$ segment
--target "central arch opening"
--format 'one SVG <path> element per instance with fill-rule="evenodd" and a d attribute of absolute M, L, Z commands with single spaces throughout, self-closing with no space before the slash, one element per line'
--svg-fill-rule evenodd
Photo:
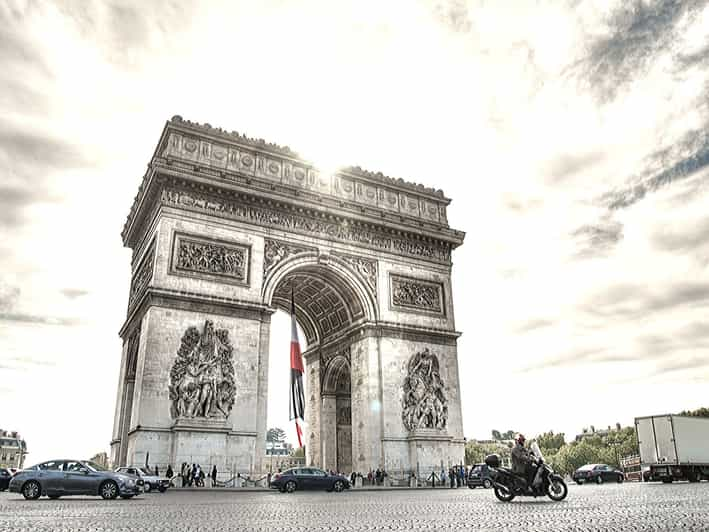
<path fill-rule="evenodd" d="M 353 446 L 352 365 L 350 350 L 352 334 L 372 317 L 371 300 L 363 296 L 366 290 L 356 274 L 337 262 L 329 261 L 323 264 L 319 256 L 308 257 L 296 257 L 285 261 L 267 275 L 264 285 L 264 301 L 278 311 L 273 318 L 270 368 L 279 374 L 277 388 L 287 390 L 288 384 L 282 379 L 283 371 L 290 368 L 285 344 L 291 339 L 283 337 L 283 323 L 290 313 L 292 296 L 295 306 L 296 320 L 304 336 L 301 340 L 305 369 L 306 427 L 305 435 L 306 464 L 347 474 L 353 471 L 355 450 Z M 269 412 L 269 427 L 275 419 L 282 420 L 287 412 L 288 396 L 270 392 L 269 397 L 280 396 L 278 405 L 269 404 L 269 409 L 278 408 L 278 413 Z M 289 421 L 288 434 L 294 433 L 293 423 Z M 275 384 L 269 377 L 269 388 Z"/>

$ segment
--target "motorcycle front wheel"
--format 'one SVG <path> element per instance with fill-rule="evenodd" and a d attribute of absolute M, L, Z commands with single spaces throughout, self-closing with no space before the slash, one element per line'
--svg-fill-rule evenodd
<path fill-rule="evenodd" d="M 494 493 L 497 499 L 503 502 L 509 502 L 513 500 L 515 496 L 508 488 L 500 486 L 494 486 Z"/>
<path fill-rule="evenodd" d="M 549 483 L 546 490 L 548 497 L 554 501 L 561 501 L 565 499 L 568 493 L 568 489 L 564 481 L 560 479 L 549 479 Z"/>

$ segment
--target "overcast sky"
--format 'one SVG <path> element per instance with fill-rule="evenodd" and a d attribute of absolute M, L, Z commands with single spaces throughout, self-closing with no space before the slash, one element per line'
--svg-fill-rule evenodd
<path fill-rule="evenodd" d="M 444 190 L 453 201 L 447 213 L 452 227 L 468 232 L 464 245 L 454 253 L 454 296 L 466 437 L 487 438 L 492 429 L 537 432 L 553 429 L 572 437 L 587 425 L 632 424 L 633 417 L 709 406 L 709 99 L 709 9 L 706 1 L 531 2 L 309 2 L 305 1 L 211 2 L 29 2 L 0 2 L 0 413 L 0 427 L 20 431 L 27 439 L 31 463 L 58 456 L 85 457 L 109 449 L 121 352 L 117 333 L 125 317 L 130 279 L 130 250 L 122 247 L 120 232 L 165 120 L 175 115 L 287 145 L 325 168 L 352 164 Z M 289 340 L 286 316 L 274 319 L 269 424 L 287 427 L 287 371 Z"/>

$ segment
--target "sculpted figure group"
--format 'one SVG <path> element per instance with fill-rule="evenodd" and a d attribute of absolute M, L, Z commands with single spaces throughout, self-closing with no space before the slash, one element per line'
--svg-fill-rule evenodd
<path fill-rule="evenodd" d="M 170 376 L 169 392 L 171 401 L 171 416 L 176 419 L 182 417 L 190 418 L 201 417 L 208 418 L 216 416 L 227 417 L 232 409 L 235 397 L 235 386 L 233 360 L 233 349 L 229 341 L 227 329 L 220 329 L 215 331 L 212 322 L 207 319 L 201 335 L 196 327 L 189 327 L 184 334 Z"/>
<path fill-rule="evenodd" d="M 438 358 L 426 348 L 412 356 L 408 364 L 408 374 L 404 381 L 404 391 L 402 415 L 404 426 L 411 431 L 421 428 L 442 429 L 446 427 L 448 412 L 447 402 L 444 392 L 444 384 L 440 376 Z"/>

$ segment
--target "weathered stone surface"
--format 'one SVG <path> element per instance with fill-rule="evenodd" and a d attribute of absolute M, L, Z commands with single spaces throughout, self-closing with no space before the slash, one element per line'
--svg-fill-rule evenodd
<path fill-rule="evenodd" d="M 459 463 L 463 457 L 463 434 L 451 281 L 451 252 L 465 236 L 447 226 L 443 193 L 354 169 L 326 177 L 296 157 L 266 144 L 177 120 L 168 123 L 155 158 L 151 162 L 124 230 L 124 242 L 134 248 L 135 271 L 127 320 L 121 332 L 125 342 L 138 331 L 135 352 L 124 346 L 111 452 L 117 462 L 143 463 L 148 452 L 152 462 L 178 464 L 184 461 L 261 472 L 265 437 L 270 316 L 275 308 L 289 311 L 293 293 L 297 318 L 307 338 L 305 361 L 307 431 L 305 435 L 307 462 L 330 469 L 367 471 L 376 468 L 436 471 L 442 463 Z M 419 389 L 411 387 L 409 362 L 422 353 L 435 353 L 438 389 L 404 412 Z M 215 353 L 229 345 L 234 378 L 224 378 L 224 366 L 210 365 Z M 205 322 L 218 338 L 214 349 L 203 349 L 194 332 L 207 337 Z M 201 377 L 216 370 L 216 380 Z"/>

